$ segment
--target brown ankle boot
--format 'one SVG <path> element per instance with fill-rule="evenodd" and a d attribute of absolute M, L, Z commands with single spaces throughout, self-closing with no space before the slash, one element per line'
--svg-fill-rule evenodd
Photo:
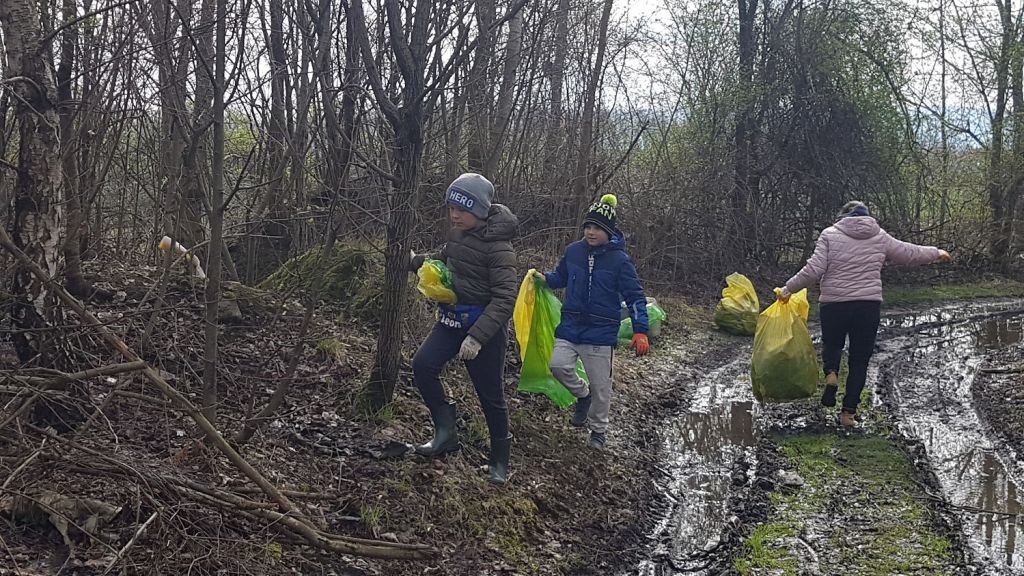
<path fill-rule="evenodd" d="M 826 407 L 830 408 L 836 406 L 836 397 L 838 389 L 838 376 L 834 373 L 830 373 L 826 376 L 825 383 L 825 387 L 821 399 L 821 404 Z"/>
<path fill-rule="evenodd" d="M 845 412 L 841 412 L 839 416 L 839 422 L 842 427 L 847 429 L 856 427 L 856 418 L 854 414 L 849 413 Z"/>

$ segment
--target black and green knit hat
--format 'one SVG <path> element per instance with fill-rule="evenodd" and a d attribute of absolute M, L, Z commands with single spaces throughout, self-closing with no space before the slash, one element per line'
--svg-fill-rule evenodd
<path fill-rule="evenodd" d="M 608 233 L 610 237 L 618 234 L 616 214 L 617 199 L 615 195 L 611 194 L 605 194 L 597 201 L 591 205 L 583 221 L 584 225 L 588 223 L 594 224 L 600 227 Z"/>

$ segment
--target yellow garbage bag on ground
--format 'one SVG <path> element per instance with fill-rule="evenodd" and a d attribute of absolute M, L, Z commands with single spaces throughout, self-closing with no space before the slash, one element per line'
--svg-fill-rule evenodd
<path fill-rule="evenodd" d="M 751 375 L 754 397 L 761 402 L 784 402 L 813 396 L 817 388 L 819 368 L 815 351 L 807 326 L 809 306 L 806 289 L 792 295 L 787 303 L 777 301 L 760 314 L 756 331 L 751 362 Z"/>
<path fill-rule="evenodd" d="M 726 277 L 727 287 L 722 290 L 722 298 L 716 307 L 714 315 L 714 324 L 724 331 L 739 335 L 754 335 L 757 325 L 760 308 L 757 294 L 750 280 L 745 275 L 734 273 Z"/>
<path fill-rule="evenodd" d="M 443 304 L 456 304 L 457 298 L 452 288 L 453 282 L 451 273 L 442 261 L 431 259 L 426 259 L 417 272 L 418 280 L 417 289 L 428 299 Z"/>
<path fill-rule="evenodd" d="M 532 268 L 522 282 L 514 310 L 513 318 L 522 364 L 518 390 L 544 394 L 560 408 L 565 408 L 573 404 L 577 399 L 550 373 L 550 360 L 554 349 L 555 331 L 560 321 L 560 313 L 561 303 L 549 287 L 536 281 Z M 586 376 L 581 362 L 577 362 L 576 370 L 578 375 L 586 381 Z"/>

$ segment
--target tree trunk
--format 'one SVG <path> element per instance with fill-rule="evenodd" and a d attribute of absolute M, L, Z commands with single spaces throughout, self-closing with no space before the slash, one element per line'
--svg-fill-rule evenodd
<path fill-rule="evenodd" d="M 210 239 L 208 251 L 208 275 L 205 293 L 206 311 L 203 385 L 203 415 L 216 427 L 218 392 L 217 376 L 219 323 L 218 313 L 221 296 L 221 254 L 223 237 L 224 185 L 224 149 L 225 129 L 224 125 L 226 48 L 226 0 L 216 0 L 216 31 L 214 64 L 212 120 L 213 124 L 212 177 L 210 206 Z"/>
<path fill-rule="evenodd" d="M 750 224 L 748 210 L 752 195 L 758 194 L 756 178 L 752 165 L 754 130 L 754 64 L 756 52 L 754 27 L 756 20 L 758 0 L 738 0 L 739 18 L 738 44 L 739 48 L 739 75 L 738 96 L 740 100 L 735 130 L 735 170 L 733 188 L 730 198 L 732 219 L 731 234 L 735 242 L 735 249 L 738 255 L 748 257 Z"/>
<path fill-rule="evenodd" d="M 401 321 L 404 310 L 408 283 L 409 237 L 413 227 L 413 206 L 418 205 L 419 167 L 424 147 L 423 136 L 425 69 L 428 30 L 433 4 L 432 0 L 419 0 L 410 10 L 416 13 L 408 41 L 401 22 L 403 11 L 396 0 L 386 0 L 385 5 L 390 40 L 404 84 L 401 95 L 401 106 L 396 105 L 386 93 L 374 59 L 361 0 L 352 0 L 349 4 L 352 38 L 358 41 L 367 76 L 376 101 L 394 133 L 394 150 L 393 165 L 395 185 L 387 196 L 385 271 L 381 325 L 378 335 L 375 363 L 365 390 L 366 407 L 375 411 L 390 403 L 397 382 L 401 343 Z"/>
<path fill-rule="evenodd" d="M 97 298 L 108 301 L 114 294 L 105 290 L 96 290 L 84 277 L 82 270 L 82 229 L 87 226 L 81 201 L 89 190 L 85 186 L 78 164 L 81 142 L 75 125 L 80 105 L 75 103 L 73 74 L 78 43 L 78 24 L 66 25 L 76 18 L 77 3 L 73 0 L 62 0 L 62 19 L 66 26 L 61 34 L 61 60 L 56 75 L 61 141 L 61 157 L 63 173 L 64 194 L 66 199 L 66 223 L 63 247 L 63 253 L 65 258 L 64 277 L 66 287 L 71 294 L 82 299 Z"/>
<path fill-rule="evenodd" d="M 489 138 L 490 144 L 485 169 L 485 173 L 490 177 L 495 177 L 498 165 L 503 155 L 503 145 L 512 115 L 515 91 L 519 88 L 516 83 L 518 69 L 520 64 L 523 41 L 523 20 L 522 11 L 518 11 L 508 22 L 508 35 L 505 51 L 501 84 L 496 106 L 495 115 L 490 124 L 491 133 Z"/>
<path fill-rule="evenodd" d="M 201 183 L 196 158 L 202 156 L 206 149 L 199 150 L 201 134 L 196 134 L 187 110 L 193 109 L 194 117 L 205 119 L 209 109 L 212 64 L 211 33 L 207 30 L 195 36 L 190 28 L 183 33 L 193 37 L 184 41 L 177 36 L 183 27 L 178 16 L 193 14 L 193 0 L 152 0 L 151 5 L 142 9 L 139 16 L 149 36 L 158 69 L 161 124 L 161 140 L 160 163 L 158 171 L 163 207 L 161 218 L 163 231 L 187 247 L 192 247 L 201 242 L 205 235 L 201 222 L 202 200 L 196 197 Z M 184 92 L 189 83 L 189 64 L 197 63 L 194 104 L 187 104 Z M 202 22 L 212 22 L 212 2 L 205 0 L 201 8 Z M 198 60 L 193 60 L 193 44 L 197 44 Z"/>
<path fill-rule="evenodd" d="M 265 33 L 268 42 L 271 80 L 270 85 L 271 100 L 268 133 L 268 165 L 267 186 L 263 201 L 256 214 L 261 223 L 261 237 L 255 244 L 256 253 L 248 255 L 258 263 L 257 279 L 262 279 L 266 274 L 275 269 L 287 259 L 291 243 L 291 232 L 285 206 L 286 170 L 289 159 L 289 136 L 286 112 L 287 81 L 289 73 L 284 38 L 284 13 L 282 0 L 269 0 L 269 26 Z"/>
<path fill-rule="evenodd" d="M 490 76 L 489 72 L 494 53 L 494 33 L 492 28 L 495 20 L 496 6 L 495 0 L 476 0 L 476 16 L 478 39 L 473 64 L 469 72 L 466 89 L 468 94 L 467 106 L 471 128 L 467 139 L 468 147 L 468 167 L 471 172 L 485 173 L 489 147 L 491 102 Z"/>
<path fill-rule="evenodd" d="M 550 87 L 550 97 L 543 157 L 543 164 L 549 190 L 554 191 L 562 179 L 558 168 L 562 160 L 559 153 L 565 141 L 564 129 L 563 94 L 565 70 L 568 47 L 568 15 L 570 8 L 570 0 L 559 0 L 555 16 L 555 23 L 553 55 L 547 74 Z"/>
<path fill-rule="evenodd" d="M 387 246 L 385 250 L 385 271 L 381 327 L 378 335 L 375 362 L 367 390 L 368 407 L 376 411 L 391 402 L 397 380 L 402 340 L 401 323 L 407 297 L 409 257 L 408 239 L 413 227 L 413 207 L 418 196 L 419 180 L 419 166 L 423 150 L 421 110 L 417 105 L 403 110 L 401 128 L 395 127 L 397 145 L 394 158 L 394 168 L 398 183 L 389 196 L 389 215 L 387 229 Z"/>
<path fill-rule="evenodd" d="M 1023 31 L 1015 29 L 1013 33 L 1015 38 L 1011 52 L 1010 63 L 1011 84 L 1010 89 L 1013 112 L 1012 118 L 1013 128 L 1011 176 L 1004 192 L 1004 213 L 997 234 L 1004 245 L 1000 247 L 1002 258 L 998 263 L 1003 271 L 1009 273 L 1014 254 L 1017 209 L 1024 181 L 1024 54 L 1021 49 L 1024 44 L 1024 39 L 1019 36 Z"/>
<path fill-rule="evenodd" d="M 33 0 L 3 0 L 0 4 L 0 25 L 5 43 L 6 67 L 4 75 L 16 97 L 15 115 L 19 128 L 18 172 L 14 192 L 14 218 L 12 235 L 15 245 L 52 277 L 58 268 L 63 212 L 62 181 L 60 155 L 59 120 L 55 104 L 57 98 L 52 59 L 42 45 L 40 12 Z M 20 361 L 50 365 L 57 357 L 56 342 L 46 342 L 47 335 L 55 332 L 33 330 L 53 324 L 58 314 L 54 296 L 49 286 L 32 275 L 28 268 L 20 264 L 15 267 L 11 291 L 17 300 L 12 316 L 14 327 L 19 330 L 14 335 L 14 343 Z"/>
<path fill-rule="evenodd" d="M 580 213 L 589 201 L 589 177 L 591 157 L 594 144 L 594 119 L 597 96 L 601 83 L 604 67 L 604 56 L 606 49 L 610 16 L 613 5 L 613 0 L 605 0 L 599 26 L 595 61 L 590 74 L 585 94 L 585 98 L 581 121 L 581 127 L 576 168 L 573 178 L 572 188 L 573 196 L 576 202 L 576 212 Z"/>
<path fill-rule="evenodd" d="M 1011 51 L 1014 38 L 1011 1 L 1007 0 L 998 3 L 1002 26 L 1002 36 L 999 57 L 996 68 L 996 83 L 997 87 L 996 104 L 991 123 L 992 135 L 989 157 L 988 178 L 987 187 L 993 222 L 990 243 L 990 254 L 996 264 L 1001 265 L 1006 262 L 1010 240 L 1002 235 L 1002 224 L 1005 218 L 1013 214 L 1006 211 L 1005 200 L 1005 186 L 1006 178 L 1003 163 L 1004 125 L 1008 93 Z"/>
<path fill-rule="evenodd" d="M 301 56 L 295 55 L 293 59 L 297 77 L 296 85 L 296 119 L 289 146 L 291 171 L 290 183 L 292 188 L 291 210 L 283 212 L 289 220 L 290 237 L 289 250 L 298 242 L 300 250 L 304 251 L 313 245 L 315 238 L 315 227 L 308 224 L 306 219 L 290 219 L 298 210 L 308 205 L 307 176 L 305 163 L 309 138 L 309 113 L 315 93 L 315 78 L 310 78 L 313 57 L 316 51 L 316 35 L 310 24 L 311 14 L 305 5 L 296 5 L 297 25 Z"/>

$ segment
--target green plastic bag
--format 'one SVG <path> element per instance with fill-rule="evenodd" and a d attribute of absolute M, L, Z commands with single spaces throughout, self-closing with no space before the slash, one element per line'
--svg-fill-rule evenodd
<path fill-rule="evenodd" d="M 750 280 L 742 274 L 734 273 L 726 277 L 727 287 L 722 290 L 722 298 L 716 307 L 714 315 L 714 322 L 717 327 L 726 332 L 739 335 L 754 335 L 757 326 L 760 307 L 756 292 Z"/>
<path fill-rule="evenodd" d="M 792 295 L 788 303 L 777 301 L 760 314 L 754 341 L 751 365 L 752 392 L 757 400 L 763 402 L 782 402 L 811 397 L 816 393 L 819 371 L 814 347 L 806 324 L 809 308 L 806 289 Z"/>
<path fill-rule="evenodd" d="M 519 391 L 544 394 L 560 408 L 564 409 L 576 402 L 576 398 L 550 373 L 550 360 L 554 349 L 555 331 L 560 321 L 561 304 L 557 297 L 546 285 L 539 285 L 533 276 L 534 270 L 530 270 L 522 282 L 515 307 L 513 317 L 522 365 L 518 389 Z M 588 381 L 581 362 L 577 361 L 576 372 L 583 380 Z"/>
<path fill-rule="evenodd" d="M 444 304 L 454 304 L 458 300 L 452 288 L 453 284 L 452 274 L 442 260 L 426 259 L 417 272 L 418 280 L 417 288 L 427 299 Z"/>
<path fill-rule="evenodd" d="M 648 335 L 654 337 L 659 337 L 662 323 L 667 317 L 667 313 L 659 306 L 654 298 L 648 297 L 646 306 L 648 317 L 649 328 Z M 632 322 L 631 318 L 627 317 L 621 321 L 618 333 L 618 340 L 623 344 L 631 341 L 633 334 Z"/>

